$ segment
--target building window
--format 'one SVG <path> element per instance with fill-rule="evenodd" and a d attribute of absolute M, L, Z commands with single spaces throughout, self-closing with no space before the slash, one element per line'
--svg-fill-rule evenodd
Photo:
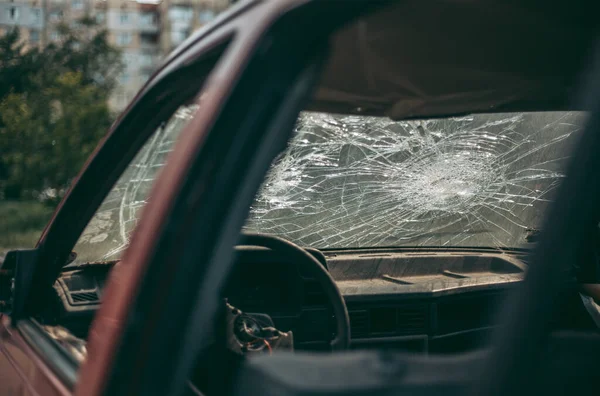
<path fill-rule="evenodd" d="M 40 38 L 39 31 L 35 30 L 31 30 L 29 34 L 29 39 L 32 44 L 36 44 L 38 43 Z"/>
<path fill-rule="evenodd" d="M 105 12 L 101 11 L 99 11 L 98 13 L 97 11 L 95 18 L 97 23 L 104 23 L 105 21 L 106 16 Z"/>
<path fill-rule="evenodd" d="M 41 16 L 41 10 L 39 9 L 32 9 L 31 11 L 31 15 L 32 23 L 40 23 L 42 19 Z"/>
<path fill-rule="evenodd" d="M 153 58 L 151 54 L 142 53 L 141 55 L 140 53 L 140 64 L 145 67 L 152 66 L 153 62 Z"/>
<path fill-rule="evenodd" d="M 171 41 L 173 45 L 178 45 L 182 42 L 187 38 L 186 32 L 184 31 L 171 31 Z"/>
<path fill-rule="evenodd" d="M 122 12 L 120 15 L 120 24 L 124 25 L 125 24 L 129 23 L 129 15 L 128 13 Z"/>
<path fill-rule="evenodd" d="M 56 31 L 52 31 L 50 35 L 50 40 L 53 41 L 58 41 L 60 38 L 60 34 Z"/>
<path fill-rule="evenodd" d="M 152 13 L 144 13 L 140 15 L 140 19 L 141 25 L 148 26 L 153 26 L 156 22 L 156 15 Z"/>
<path fill-rule="evenodd" d="M 117 33 L 117 40 L 116 38 L 117 45 L 124 46 L 131 44 L 132 40 L 132 34 L 128 32 Z"/>
<path fill-rule="evenodd" d="M 10 21 L 15 21 L 15 22 L 19 20 L 19 9 L 15 7 L 10 7 L 9 12 L 9 17 Z"/>
<path fill-rule="evenodd" d="M 199 12 L 199 21 L 202 25 L 203 24 L 207 23 L 211 21 L 215 18 L 215 12 L 212 10 L 203 10 Z"/>
<path fill-rule="evenodd" d="M 60 20 L 61 19 L 63 15 L 62 11 L 58 10 L 59 11 L 53 11 L 49 13 L 49 17 L 50 21 L 56 22 Z"/>
<path fill-rule="evenodd" d="M 80 10 L 84 8 L 84 5 L 83 0 L 72 0 L 71 5 L 72 9 L 76 10 Z"/>
<path fill-rule="evenodd" d="M 169 17 L 172 21 L 181 22 L 188 22 L 192 20 L 193 16 L 193 11 L 191 7 L 176 6 L 169 9 Z"/>
<path fill-rule="evenodd" d="M 128 52 L 124 52 L 122 56 L 123 62 L 130 67 L 136 63 L 136 55 Z"/>

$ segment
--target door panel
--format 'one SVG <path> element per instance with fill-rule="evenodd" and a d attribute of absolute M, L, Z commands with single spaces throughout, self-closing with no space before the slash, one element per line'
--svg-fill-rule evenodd
<path fill-rule="evenodd" d="M 17 395 L 21 396 L 30 395 L 59 396 L 70 395 L 71 392 L 49 367 L 43 361 L 29 344 L 18 329 L 10 327 L 10 320 L 5 314 L 0 319 L 0 395 Z"/>

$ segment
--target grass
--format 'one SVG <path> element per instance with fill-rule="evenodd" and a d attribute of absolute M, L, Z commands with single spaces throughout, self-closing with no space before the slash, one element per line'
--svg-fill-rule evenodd
<path fill-rule="evenodd" d="M 37 201 L 0 201 L 0 258 L 8 250 L 19 248 L 29 248 L 34 247 L 42 231 L 51 217 L 54 209 Z"/>

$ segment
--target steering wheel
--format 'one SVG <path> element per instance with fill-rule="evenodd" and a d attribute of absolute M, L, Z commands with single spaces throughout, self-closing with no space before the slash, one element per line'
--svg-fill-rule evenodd
<path fill-rule="evenodd" d="M 287 257 L 321 285 L 333 307 L 333 311 L 336 321 L 336 336 L 330 343 L 332 350 L 344 350 L 348 349 L 350 342 L 350 323 L 347 308 L 343 298 L 335 282 L 322 264 L 312 255 L 300 247 L 291 242 L 279 237 L 268 235 L 252 233 L 244 233 L 241 245 L 265 247 Z"/>

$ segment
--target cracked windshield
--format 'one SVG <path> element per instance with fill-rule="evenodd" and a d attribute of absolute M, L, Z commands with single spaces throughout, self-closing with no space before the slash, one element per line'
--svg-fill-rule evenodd
<path fill-rule="evenodd" d="M 585 114 L 572 112 L 485 114 L 443 119 L 414 121 L 393 121 L 386 118 L 327 114 L 306 112 L 299 115 L 294 136 L 286 151 L 275 160 L 251 208 L 245 229 L 284 237 L 301 245 L 322 248 L 342 248 L 408 246 L 526 247 L 534 240 L 545 210 L 562 178 L 571 147 L 585 120 Z M 196 108 L 183 106 L 168 123 L 159 129 L 138 155 L 107 198 L 76 246 L 77 263 L 118 259 L 128 244 L 130 235 L 148 198 L 148 192 L 177 136 Z"/>
<path fill-rule="evenodd" d="M 408 246 L 448 246 L 525 247 L 537 231 L 545 209 L 561 179 L 575 137 L 584 123 L 584 113 L 538 113 L 488 114 L 422 121 L 393 121 L 383 118 L 306 113 L 298 121 L 296 134 L 285 153 L 274 163 L 252 209 L 245 229 L 282 236 L 301 245 L 322 248 L 342 248 Z"/>
<path fill-rule="evenodd" d="M 57 206 L 83 165 L 114 122 L 168 55 L 195 31 L 203 28 L 237 0 L 192 0 L 184 2 L 172 0 L 142 1 L 112 0 L 0 0 L 0 263 L 8 250 L 33 248 Z M 98 213 L 96 220 L 128 224 L 110 234 L 111 248 L 117 249 L 128 233 L 130 225 L 125 218 L 133 213 Z M 128 191 L 125 198 L 143 196 L 140 190 Z M 133 182 L 145 172 L 128 170 Z M 91 243 L 102 239 L 101 232 Z M 109 250 L 96 258 L 109 255 Z M 162 148 L 166 143 L 156 141 Z"/>

